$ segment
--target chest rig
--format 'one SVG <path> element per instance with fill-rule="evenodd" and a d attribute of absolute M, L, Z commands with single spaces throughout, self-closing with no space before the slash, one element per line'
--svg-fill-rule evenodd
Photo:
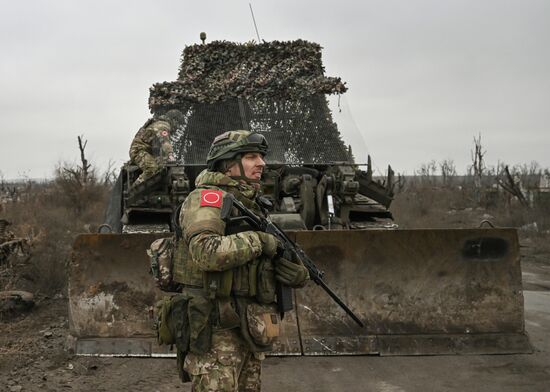
<path fill-rule="evenodd" d="M 191 259 L 186 241 L 179 241 L 176 253 L 176 260 L 174 264 L 174 280 L 184 285 L 184 287 L 199 288 L 203 289 L 210 298 L 227 298 L 234 296 L 255 298 L 259 303 L 272 303 L 275 299 L 274 269 L 271 260 L 263 255 L 241 266 L 223 271 L 212 271 L 206 272 L 199 270 L 193 263 L 187 262 Z M 224 235 L 231 235 L 251 230 L 250 226 L 243 221 L 226 219 Z M 240 201 L 259 215 L 265 216 L 264 209 L 255 201 L 243 196 L 239 192 L 223 189 L 227 193 L 231 193 Z M 240 216 L 238 210 L 234 209 L 225 214 L 233 218 Z M 219 187 L 198 187 L 197 189 L 206 189 L 221 190 Z"/>

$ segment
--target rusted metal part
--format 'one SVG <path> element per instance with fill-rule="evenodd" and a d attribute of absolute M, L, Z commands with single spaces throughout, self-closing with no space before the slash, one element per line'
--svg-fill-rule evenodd
<path fill-rule="evenodd" d="M 152 326 L 154 321 L 150 311 L 151 307 L 165 295 L 170 295 L 156 288 L 153 279 L 149 274 L 149 261 L 146 254 L 147 247 L 156 239 L 167 234 L 85 234 L 78 236 L 75 242 L 69 272 L 69 314 L 71 334 L 77 338 L 76 349 L 77 354 L 133 355 L 142 356 L 165 352 L 154 343 Z M 288 313 L 281 324 L 282 337 L 277 344 L 276 351 L 282 355 L 301 355 L 300 341 L 295 313 Z"/>
<path fill-rule="evenodd" d="M 151 337 L 153 321 L 149 310 L 164 294 L 155 287 L 153 279 L 148 273 L 149 267 L 145 249 L 162 234 L 133 234 L 129 235 L 107 234 L 86 234 L 78 236 L 75 242 L 69 270 L 69 316 L 71 333 L 78 338 L 95 337 L 131 337 L 138 336 Z"/>
<path fill-rule="evenodd" d="M 278 340 L 274 345 L 273 355 L 296 356 L 302 355 L 302 351 L 300 333 L 298 325 L 296 311 L 284 313 L 285 314 L 280 327 L 280 335 Z M 296 293 L 294 293 L 294 303 L 296 303 Z"/>
<path fill-rule="evenodd" d="M 360 354 L 403 355 L 526 353 L 532 350 L 524 329 L 523 299 L 518 239 L 515 229 L 446 229 L 442 230 L 368 230 L 346 231 L 303 231 L 289 233 L 303 248 L 320 269 L 325 271 L 325 281 L 367 326 L 361 329 L 318 287 L 311 283 L 305 288 L 295 291 L 296 311 L 285 314 L 281 337 L 273 355 L 356 355 Z M 69 298 L 71 332 L 77 339 L 77 355 L 112 355 L 169 356 L 173 354 L 155 345 L 149 308 L 165 294 L 158 290 L 148 272 L 149 267 L 145 249 L 151 242 L 163 234 L 88 234 L 77 237 L 70 269 Z"/>
<path fill-rule="evenodd" d="M 326 271 L 326 282 L 368 326 L 362 330 L 312 284 L 297 293 L 297 315 L 302 339 L 325 339 L 325 354 L 387 353 L 392 354 L 430 354 L 456 352 L 530 352 L 531 348 L 525 335 L 519 247 L 516 230 L 511 229 L 447 229 L 443 230 L 344 231 L 296 232 L 296 239 L 321 269 Z M 495 346 L 489 335 L 512 336 L 509 347 Z M 318 348 L 304 344 L 304 355 L 319 355 Z M 402 343 L 409 337 L 411 341 L 424 342 L 413 349 Z M 373 348 L 362 342 L 369 337 L 377 337 Z M 439 347 L 427 343 L 441 335 Z M 390 338 L 394 335 L 399 336 L 399 340 Z"/>
<path fill-rule="evenodd" d="M 458 354 L 463 355 L 486 354 L 516 354 L 521 353 L 525 354 L 534 352 L 526 334 L 524 333 L 496 333 L 492 334 L 452 334 L 398 335 L 376 335 L 376 345 L 378 354 L 382 356 L 409 355 L 453 355 Z"/>

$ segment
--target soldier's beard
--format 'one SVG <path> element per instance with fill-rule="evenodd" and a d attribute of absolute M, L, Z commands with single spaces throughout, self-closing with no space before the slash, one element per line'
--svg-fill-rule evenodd
<path fill-rule="evenodd" d="M 251 185 L 258 191 L 261 187 L 261 179 L 254 179 L 250 178 L 245 175 L 245 170 L 241 161 L 237 160 L 228 166 L 226 168 L 225 174 L 231 178 L 236 180 L 243 184 Z M 236 165 L 239 171 L 239 175 L 232 175 L 233 169 Z"/>

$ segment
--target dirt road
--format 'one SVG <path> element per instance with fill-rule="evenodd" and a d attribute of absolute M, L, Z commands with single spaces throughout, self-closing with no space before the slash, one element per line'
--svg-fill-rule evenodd
<path fill-rule="evenodd" d="M 550 264 L 540 262 L 532 255 L 526 257 L 523 266 L 526 327 L 535 350 L 531 355 L 493 355 L 410 357 L 324 357 L 268 358 L 264 364 L 263 391 L 352 391 L 406 392 L 427 391 L 550 391 Z M 177 378 L 174 359 L 102 358 L 70 356 L 65 349 L 67 342 L 67 303 L 65 298 L 42 298 L 31 313 L 8 321 L 0 322 L 0 391 L 16 392 L 21 391 L 190 391 L 190 384 L 181 384 Z"/>
<path fill-rule="evenodd" d="M 410 357 L 352 357 L 330 358 L 315 357 L 305 358 L 271 358 L 266 363 L 263 380 L 266 391 L 369 391 L 392 392 L 451 391 L 482 391 L 487 392 L 550 391 L 550 292 L 529 291 L 525 293 L 526 313 L 526 326 L 535 349 L 535 353 L 528 355 L 490 355 Z"/>

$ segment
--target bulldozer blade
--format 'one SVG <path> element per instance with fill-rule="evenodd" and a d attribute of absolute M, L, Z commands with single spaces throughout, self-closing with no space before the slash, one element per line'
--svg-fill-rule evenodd
<path fill-rule="evenodd" d="M 85 234 L 77 237 L 74 244 L 72 257 L 69 269 L 69 319 L 71 335 L 76 338 L 76 354 L 96 354 L 113 355 L 125 353 L 131 355 L 148 355 L 153 347 L 151 343 L 153 335 L 153 309 L 156 301 L 162 298 L 163 293 L 155 287 L 153 279 L 148 273 L 148 263 L 145 251 L 147 246 L 162 235 L 156 234 Z"/>
<path fill-rule="evenodd" d="M 175 356 L 175 352 L 168 351 L 168 347 L 157 345 L 154 329 L 154 306 L 157 301 L 170 294 L 156 288 L 153 278 L 148 272 L 150 267 L 146 249 L 156 239 L 167 234 L 137 234 L 84 234 L 77 237 L 73 246 L 72 258 L 69 268 L 69 317 L 70 333 L 74 340 L 74 349 L 77 355 L 119 356 Z M 281 326 L 283 337 L 277 345 L 276 351 L 282 355 L 301 355 L 300 344 L 295 314 L 288 314 Z"/>
<path fill-rule="evenodd" d="M 295 311 L 286 313 L 281 326 L 281 335 L 272 355 L 355 355 L 359 354 L 404 355 L 523 353 L 532 351 L 524 329 L 523 301 L 518 239 L 514 229 L 461 229 L 456 230 L 379 230 L 345 231 L 302 231 L 289 233 L 303 248 L 320 269 L 325 271 L 325 282 L 367 326 L 362 329 L 317 286 L 311 282 L 303 289 L 295 290 Z M 75 338 L 75 351 L 80 355 L 127 356 L 175 356 L 167 347 L 157 345 L 152 327 L 154 320 L 153 310 L 156 301 L 169 294 L 158 290 L 148 272 L 149 262 L 145 251 L 152 241 L 167 234 L 86 234 L 76 238 L 69 273 L 69 311 L 71 335 Z"/>
<path fill-rule="evenodd" d="M 367 326 L 362 329 L 313 283 L 297 292 L 297 316 L 304 355 L 340 355 L 344 354 L 415 355 L 495 353 L 528 353 L 532 350 L 524 328 L 524 313 L 518 238 L 515 229 L 442 229 L 430 230 L 304 231 L 295 233 L 296 240 L 320 269 L 325 271 L 325 281 Z"/>

